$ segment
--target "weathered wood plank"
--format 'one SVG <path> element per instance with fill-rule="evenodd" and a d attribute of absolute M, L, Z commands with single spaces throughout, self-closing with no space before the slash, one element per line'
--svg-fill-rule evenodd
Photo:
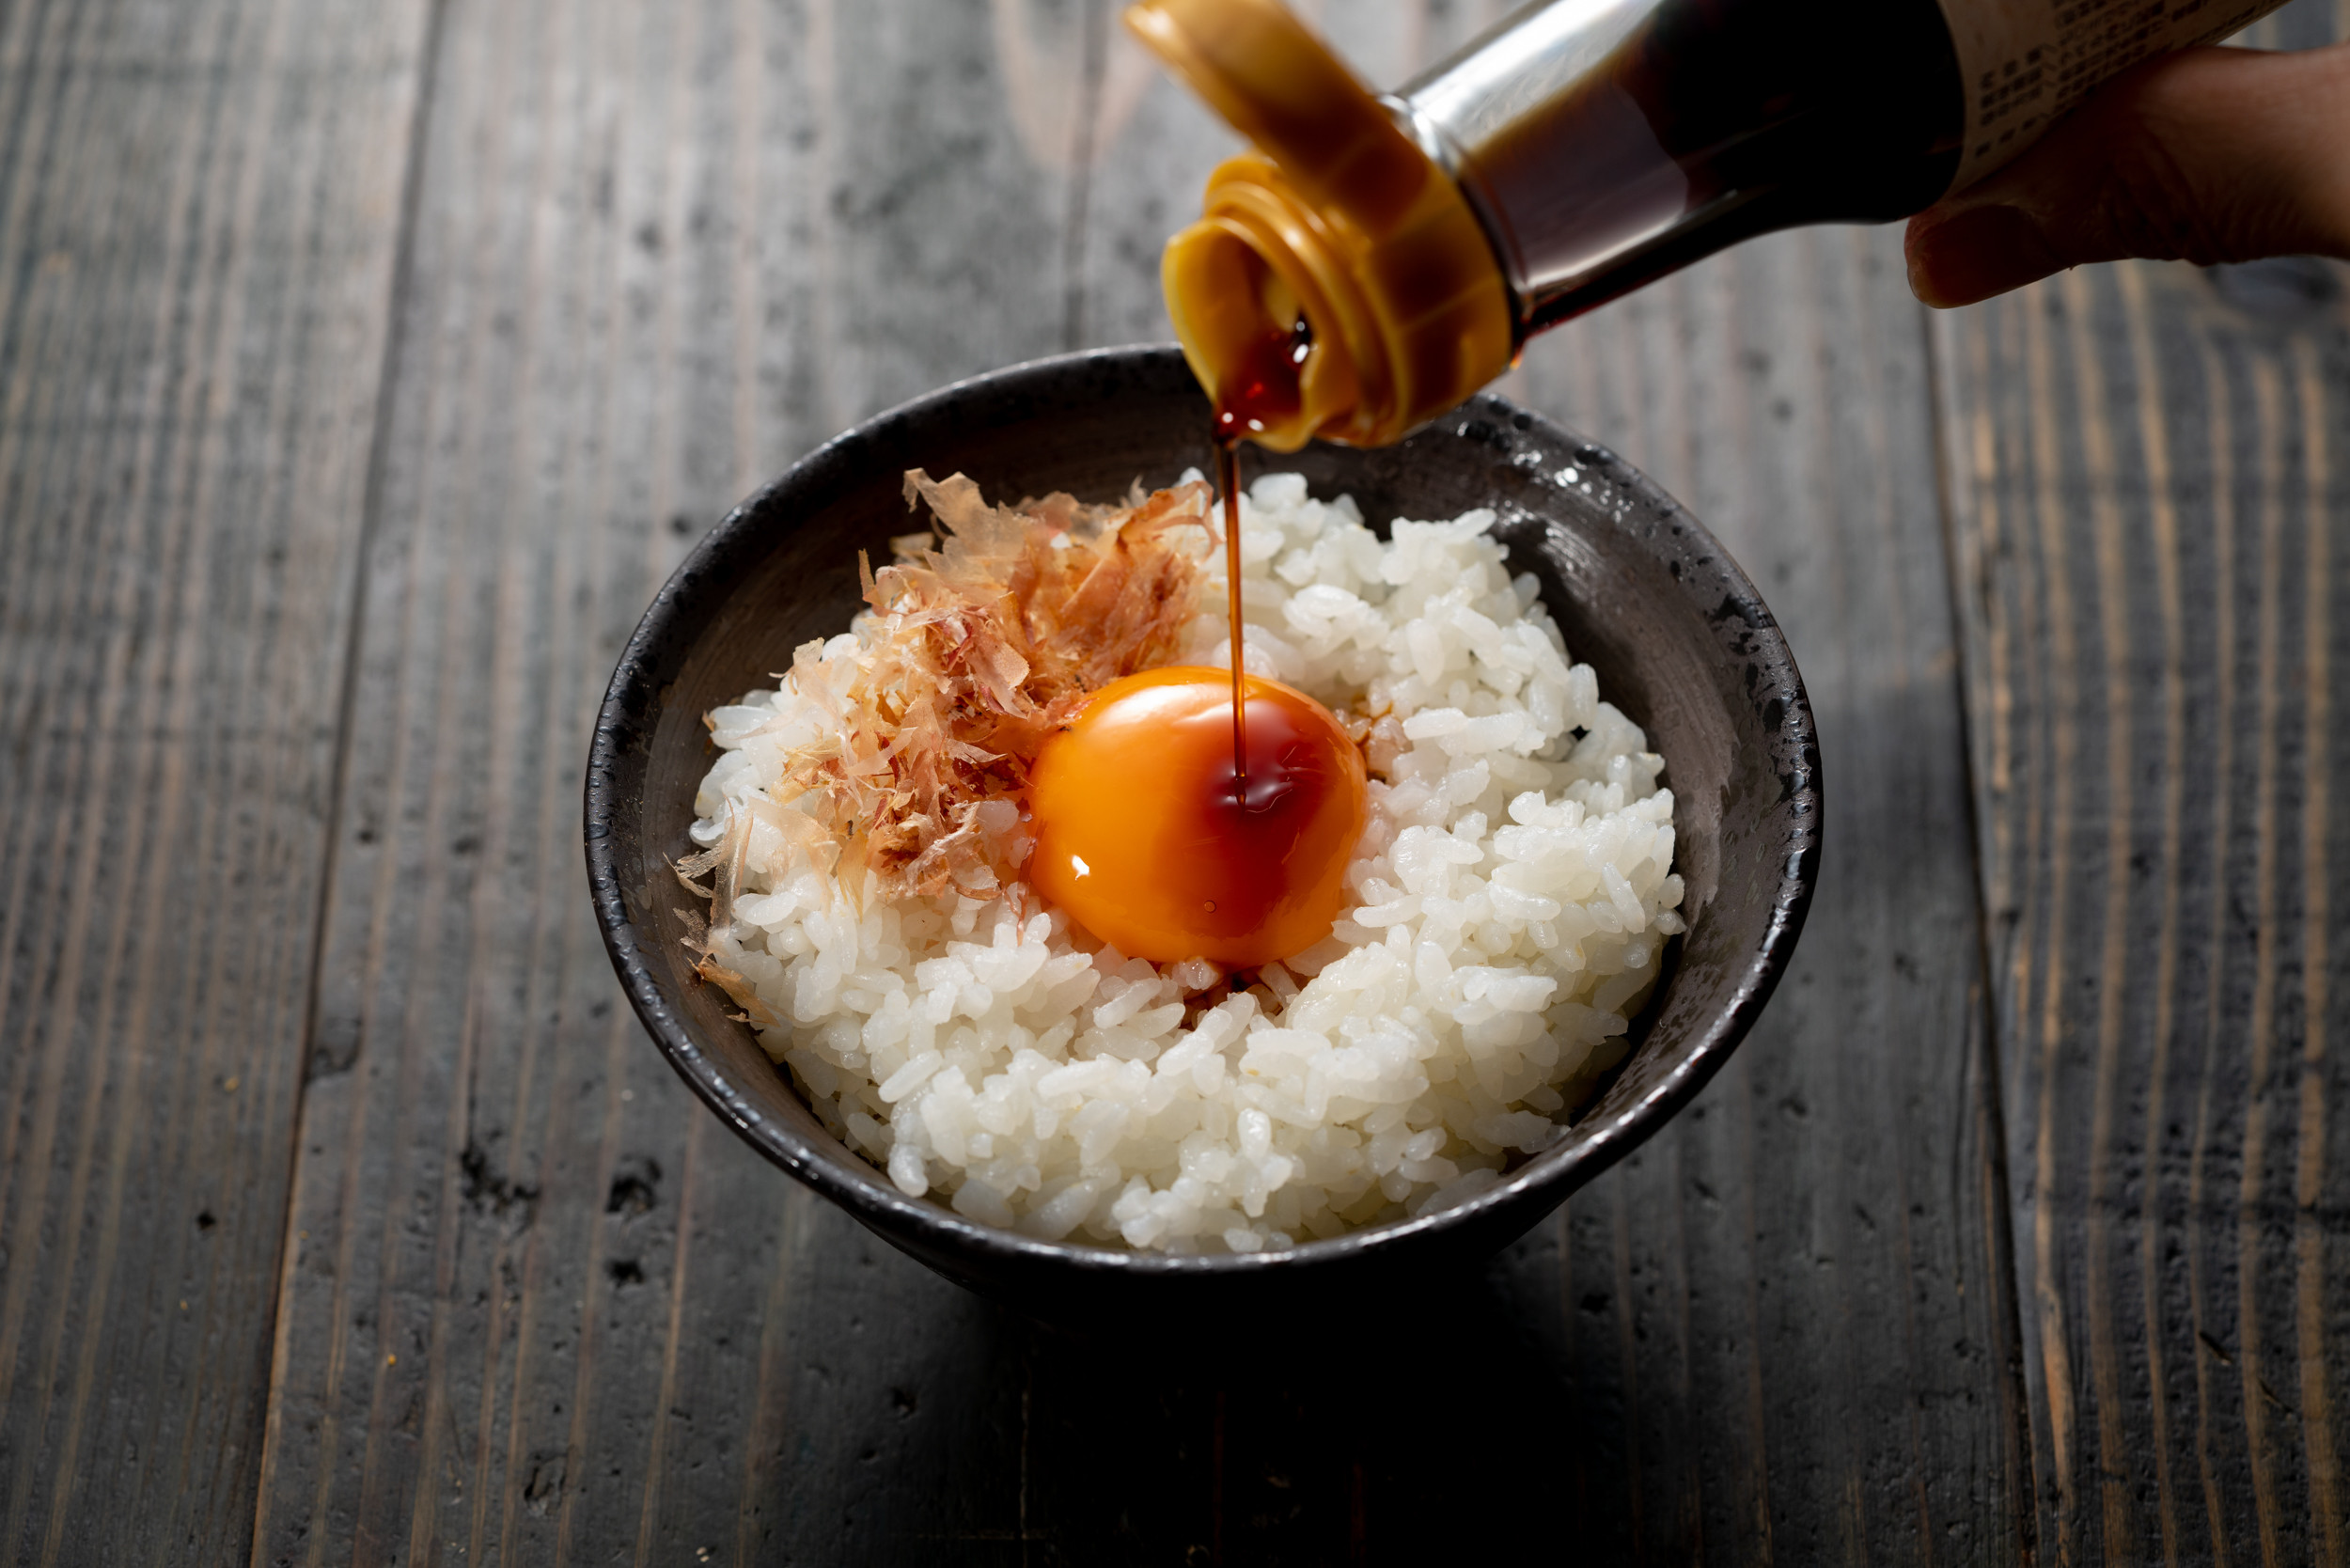
<path fill-rule="evenodd" d="M 1418 1354 L 1444 1369 L 1397 1388 L 1185 1363 L 1123 1381 L 1100 1348 L 1028 1327 L 932 1278 L 754 1160 L 681 1091 L 618 1002 L 576 871 L 576 762 L 618 643 L 691 534 L 760 477 L 870 410 L 965 373 L 1075 343 L 1161 336 L 1155 253 L 1227 138 L 1109 30 L 1110 6 L 751 5 L 451 4 L 435 60 L 414 266 L 393 395 L 301 1146 L 257 1560 L 1197 1561 L 1398 1560 L 1418 1545 L 1519 1534 L 1526 1497 L 1572 1491 L 1571 1537 L 1619 1557 L 1977 1561 L 2013 1555 L 2002 1494 L 2024 1467 L 2008 1387 L 1992 1085 L 1978 1038 L 1976 917 L 1922 340 L 1882 236 L 1786 240 L 1724 263 L 1537 350 L 1521 394 L 1619 443 L 1718 525 L 1786 616 L 1829 732 L 1830 875 L 1798 968 L 1742 1062 L 1662 1139 L 1469 1285 Z M 1323 19 L 1375 78 L 1392 81 L 1477 24 L 1473 8 L 1331 6 Z"/>
<path fill-rule="evenodd" d="M 1613 1390 L 1628 1408 L 1617 1455 L 1626 1552 L 1662 1559 L 1972 1562 L 2013 1558 L 2024 1463 L 2004 1234 L 1994 1066 L 1984 1047 L 1963 746 L 1920 316 L 1906 295 L 1892 231 L 1824 230 L 1762 241 L 1556 335 L 1528 355 L 1525 396 L 1611 441 L 1692 505 L 1755 576 L 1790 637 L 1820 718 L 1827 808 L 1823 879 L 1797 960 L 1763 1021 L 1718 1083 L 1621 1172 L 1569 1206 L 1565 1246 L 1580 1393 Z"/>
<path fill-rule="evenodd" d="M 335 737 L 426 6 L 240 0 L 163 7 L 92 2 L 0 7 L 0 1555 L 21 1562 L 228 1561 L 247 1548 L 335 756 Z"/>
<path fill-rule="evenodd" d="M 2350 567 L 2335 536 L 2350 518 L 2350 313 L 2342 268 L 2289 261 L 2215 273 L 2149 263 L 2086 270 L 1935 323 L 1943 381 L 1999 1051 L 2009 1069 L 2007 1116 L 2043 1556 L 2052 1560 L 2341 1562 L 2350 1552 L 2342 1475 L 2346 1164 L 2338 1115 L 2349 1069 L 2328 1045 L 2346 1027 L 2340 886 L 2350 839 L 2329 802 L 2350 773 L 2329 684 L 2350 626 Z M 2343 25 L 2332 6 L 2281 11 L 2254 41 L 2307 47 Z"/>
<path fill-rule="evenodd" d="M 1976 463 L 1963 538 L 1978 586 L 1973 658 L 2004 1049 L 2017 1069 L 2011 1120 L 2031 1311 L 2037 1442 L 2057 1548 L 2094 1551 L 2330 1556 L 2340 1540 L 2337 1285 L 2324 1265 L 2338 1239 L 2341 1172 L 2324 1110 L 2341 1088 L 2324 1044 L 2342 1026 L 2341 992 L 2328 984 L 2340 917 L 2327 903 L 2342 848 L 2326 803 L 2344 773 L 2327 696 L 2346 583 L 2329 535 L 2347 510 L 2339 449 L 2350 400 L 2350 337 L 2337 309 L 2286 326 L 2248 321 L 2190 271 L 2136 267 L 2073 277 L 1949 328 L 1950 367 L 1971 427 L 1955 432 Z"/>
<path fill-rule="evenodd" d="M 758 480 L 876 406 L 1063 343 L 1066 180 L 1034 169 L 1002 107 L 986 11 L 917 6 L 453 4 L 443 24 L 377 543 L 368 562 L 354 729 L 295 1192 L 299 1252 L 289 1267 L 258 1557 L 263 1561 L 561 1560 L 617 1550 L 667 1562 L 769 1540 L 860 1544 L 877 1529 L 1000 1532 L 1015 1519 L 1012 1445 L 967 1442 L 1004 1404 L 936 1363 L 980 1308 L 870 1247 L 743 1149 L 689 1100 L 627 1014 L 590 920 L 578 857 L 578 771 L 595 705 L 626 632 L 693 537 Z"/>

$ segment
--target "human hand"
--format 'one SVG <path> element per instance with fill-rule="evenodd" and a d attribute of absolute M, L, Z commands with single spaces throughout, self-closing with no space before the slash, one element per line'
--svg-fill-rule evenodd
<path fill-rule="evenodd" d="M 2284 254 L 2316 254 L 2350 259 L 2350 43 L 2295 54 L 2205 47 L 2153 59 L 2103 86 L 2015 162 L 1910 219 L 1905 243 L 1911 288 L 1922 302 L 1941 308 L 1969 304 L 2080 264 L 2129 257 L 2181 259 L 2205 265 Z"/>

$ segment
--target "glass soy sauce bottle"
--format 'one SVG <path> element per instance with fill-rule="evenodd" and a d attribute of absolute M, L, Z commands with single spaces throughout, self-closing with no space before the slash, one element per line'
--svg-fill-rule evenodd
<path fill-rule="evenodd" d="M 1126 21 L 1152 49 L 1255 146 L 1211 175 L 1199 221 L 1170 239 L 1162 264 L 1167 304 L 1191 365 L 1226 416 L 1241 401 L 1257 410 L 1246 438 L 1287 451 L 1316 436 L 1367 446 L 1392 442 L 1502 372 L 1531 335 L 1750 236 L 1800 224 L 1899 219 L 1979 179 L 2028 146 L 2093 86 L 2142 57 L 2226 36 L 2282 0 L 2111 0 L 2063 7 L 2005 0 L 1547 0 L 1522 10 L 1393 95 L 1374 97 L 1277 0 L 1140 0 Z"/>

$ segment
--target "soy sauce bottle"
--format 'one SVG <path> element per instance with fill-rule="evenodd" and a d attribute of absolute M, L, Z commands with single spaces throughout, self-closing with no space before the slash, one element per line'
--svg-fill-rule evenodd
<path fill-rule="evenodd" d="M 1162 262 L 1167 299 L 1188 359 L 1221 409 L 1271 364 L 1292 363 L 1295 382 L 1265 392 L 1251 437 L 1282 451 L 1316 436 L 1369 446 L 1396 440 L 1505 370 L 1528 337 L 1739 241 L 1791 225 L 1899 219 L 1982 177 L 2020 151 L 2099 82 L 2143 57 L 2227 36 L 2282 0 L 1547 0 L 1519 12 L 1396 93 L 1376 99 L 1277 0 L 1143 0 L 1126 13 L 1129 26 L 1255 146 L 1211 175 L 1200 221 L 1171 239 Z"/>

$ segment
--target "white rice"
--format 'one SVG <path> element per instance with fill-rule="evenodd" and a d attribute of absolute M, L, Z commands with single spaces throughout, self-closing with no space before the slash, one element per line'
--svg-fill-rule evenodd
<path fill-rule="evenodd" d="M 730 924 L 710 933 L 714 959 L 746 978 L 777 1021 L 760 1035 L 827 1124 L 912 1196 L 933 1194 L 968 1217 L 1038 1236 L 1185 1252 L 1277 1248 L 1456 1201 L 1495 1184 L 1514 1154 L 1541 1151 L 1562 1133 L 1555 1118 L 1624 1053 L 1627 1021 L 1651 989 L 1662 943 L 1682 927 L 1670 797 L 1640 729 L 1599 697 L 1591 667 L 1572 663 L 1529 575 L 1511 580 L 1482 510 L 1449 523 L 1397 522 L 1383 544 L 1348 497 L 1316 502 L 1299 475 L 1268 475 L 1245 498 L 1243 545 L 1246 663 L 1344 713 L 1385 713 L 1370 739 L 1370 823 L 1346 878 L 1352 906 L 1327 939 L 1208 1008 L 1192 1001 L 1224 978 L 1204 960 L 1158 966 L 1103 947 L 1036 900 L 944 898 L 854 902 L 771 825 L 754 828 Z M 695 840 L 715 844 L 735 807 L 780 779 L 786 756 L 822 722 L 788 682 L 712 715 L 721 755 L 700 788 Z M 1228 666 L 1221 549 L 1181 663 Z M 848 633 L 823 646 L 844 683 L 855 638 Z"/>

